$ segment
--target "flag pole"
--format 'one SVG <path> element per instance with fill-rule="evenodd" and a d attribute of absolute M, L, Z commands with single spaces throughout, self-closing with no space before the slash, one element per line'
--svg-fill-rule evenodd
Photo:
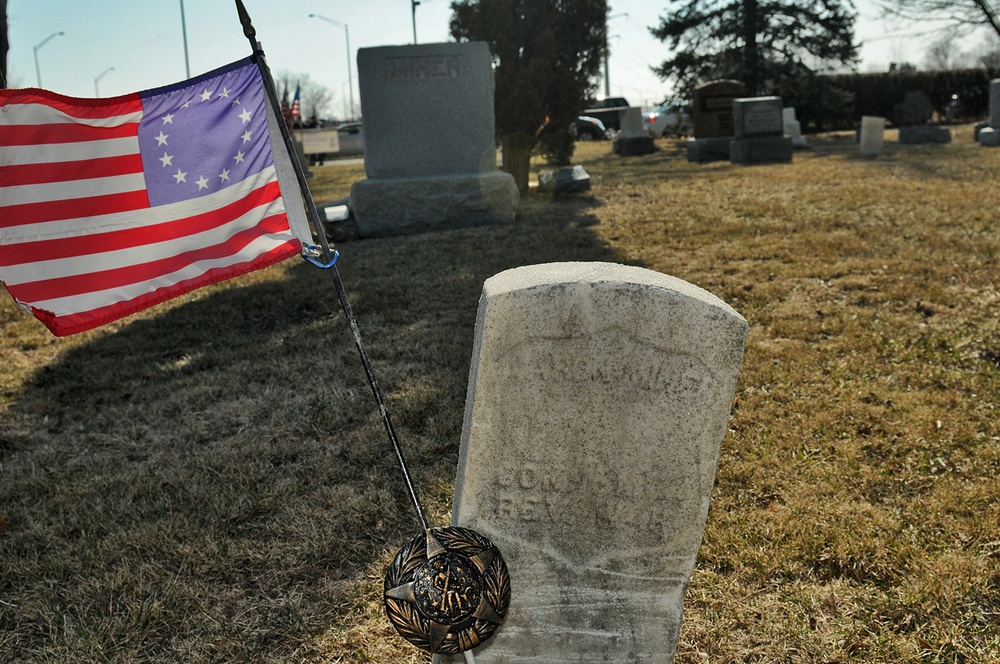
<path fill-rule="evenodd" d="M 336 254 L 330 247 L 308 184 L 302 164 L 299 162 L 289 130 L 283 121 L 278 123 L 285 147 L 293 167 L 325 261 L 332 277 L 341 304 L 350 327 L 370 386 L 379 409 L 380 415 L 400 467 L 409 497 L 424 531 L 429 527 L 413 483 L 381 391 L 379 387 L 354 314 L 349 302 L 347 292 L 335 264 Z M 250 42 L 254 60 L 261 72 L 266 95 L 277 118 L 281 118 L 280 106 L 269 69 L 264 57 L 262 46 L 256 39 L 256 32 L 242 0 L 235 0 L 244 34 Z"/>

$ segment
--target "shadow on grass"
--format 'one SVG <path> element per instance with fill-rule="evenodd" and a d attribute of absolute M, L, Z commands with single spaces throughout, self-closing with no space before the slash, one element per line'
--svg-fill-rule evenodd
<path fill-rule="evenodd" d="M 0 424 L 0 514 L 7 519 L 0 546 L 0 660 L 86 661 L 173 658 L 188 661 L 281 661 L 358 608 L 357 591 L 372 567 L 414 534 L 418 528 L 329 277 L 306 263 L 286 263 L 208 291 L 62 353 L 56 361 L 38 369 Z M 545 199 L 531 195 L 515 224 L 341 244 L 340 269 L 431 523 L 446 523 L 459 442 L 477 306 L 484 279 L 519 265 L 559 261 L 617 261 L 614 251 L 591 234 L 593 198 Z"/>

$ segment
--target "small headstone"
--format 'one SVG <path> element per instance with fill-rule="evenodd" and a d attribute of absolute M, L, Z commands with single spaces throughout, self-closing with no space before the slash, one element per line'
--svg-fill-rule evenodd
<path fill-rule="evenodd" d="M 990 81 L 989 94 L 989 126 L 996 128 L 1000 128 L 1000 79 L 995 79 Z"/>
<path fill-rule="evenodd" d="M 706 162 L 730 159 L 729 144 L 734 134 L 732 103 L 734 99 L 748 96 L 748 88 L 739 81 L 725 79 L 704 83 L 695 88 L 692 101 L 692 121 L 693 137 L 685 143 L 688 162 Z"/>
<path fill-rule="evenodd" d="M 747 332 L 746 320 L 717 297 L 684 281 L 642 268 L 601 263 L 560 263 L 522 267 L 504 272 L 485 281 L 478 316 L 452 523 L 477 529 L 501 548 L 511 576 L 512 596 L 506 623 L 474 654 L 479 664 L 637 662 L 669 663 L 673 658 L 682 617 L 683 598 L 701 543 L 721 442 L 725 434 Z"/>
<path fill-rule="evenodd" d="M 448 227 L 512 221 L 520 198 L 512 176 L 496 170 L 496 160 L 492 57 L 485 42 L 464 42 L 364 48 L 358 51 L 358 69 L 365 137 L 365 168 L 368 178 L 355 183 L 351 189 L 351 205 L 361 236 L 400 234 Z"/>
<path fill-rule="evenodd" d="M 552 171 L 543 171 L 539 173 L 538 191 L 549 193 L 577 193 L 591 190 L 590 176 L 581 165 L 575 165 L 571 167 L 559 169 Z"/>
<path fill-rule="evenodd" d="M 782 108 L 782 114 L 784 135 L 792 141 L 793 148 L 801 149 L 808 148 L 808 144 L 803 137 L 801 131 L 801 123 L 797 120 L 795 109 L 791 107 Z"/>
<path fill-rule="evenodd" d="M 784 128 L 781 98 L 774 96 L 769 97 L 741 98 L 733 100 L 734 138 L 730 145 L 730 158 L 733 163 L 747 164 L 792 162 L 792 144 L 790 139 L 784 136 Z"/>
<path fill-rule="evenodd" d="M 884 131 L 886 122 L 886 118 L 871 116 L 863 116 L 860 131 L 860 142 L 859 155 L 868 157 L 881 155 L 884 145 Z"/>
<path fill-rule="evenodd" d="M 623 156 L 629 156 L 649 154 L 655 151 L 655 142 L 652 136 L 645 130 L 641 108 L 637 107 L 629 107 L 619 112 L 621 130 L 615 136 L 613 140 L 613 153 Z"/>
<path fill-rule="evenodd" d="M 636 137 L 646 135 L 644 128 L 642 109 L 639 107 L 629 107 L 619 112 L 620 124 L 620 135 L 627 137 Z"/>

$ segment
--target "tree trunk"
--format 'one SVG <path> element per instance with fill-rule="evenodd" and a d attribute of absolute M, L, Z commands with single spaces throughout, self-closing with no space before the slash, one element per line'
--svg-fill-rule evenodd
<path fill-rule="evenodd" d="M 759 94 L 760 78 L 760 71 L 759 50 L 757 41 L 758 19 L 758 0 L 743 0 L 743 10 L 744 54 L 745 82 L 752 96 Z"/>
<path fill-rule="evenodd" d="M 502 159 L 501 170 L 512 175 L 520 193 L 525 194 L 528 190 L 528 186 L 531 154 L 535 144 L 535 138 L 522 134 L 507 134 L 501 137 Z"/>

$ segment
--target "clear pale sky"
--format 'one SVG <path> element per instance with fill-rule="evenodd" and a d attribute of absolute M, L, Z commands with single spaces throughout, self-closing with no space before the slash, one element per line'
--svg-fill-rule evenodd
<path fill-rule="evenodd" d="M 62 32 L 37 50 L 42 87 L 72 96 L 94 97 L 97 77 L 100 96 L 105 97 L 152 88 L 186 79 L 180 0 L 8 0 L 11 49 L 8 58 L 10 87 L 36 87 L 35 48 L 53 33 Z M 348 61 L 344 27 L 307 15 L 317 14 L 348 25 L 354 98 L 358 103 L 356 61 L 358 48 L 414 42 L 410 0 L 244 0 L 274 71 L 304 72 L 334 92 L 333 108 L 340 112 L 348 96 Z M 648 27 L 656 24 L 667 3 L 659 0 L 610 0 L 610 89 L 612 96 L 625 96 L 634 106 L 660 102 L 670 89 L 648 70 L 669 55 L 666 46 L 651 36 Z M 190 72 L 194 76 L 250 54 L 241 29 L 233 0 L 183 0 Z M 863 42 L 861 71 L 883 71 L 891 61 L 921 62 L 934 35 L 914 36 L 929 30 L 927 25 L 909 26 L 880 20 L 868 0 L 860 0 L 856 39 Z M 449 41 L 450 0 L 422 0 L 416 10 L 416 30 L 418 43 Z M 982 39 L 977 36 L 962 46 L 969 49 Z"/>

